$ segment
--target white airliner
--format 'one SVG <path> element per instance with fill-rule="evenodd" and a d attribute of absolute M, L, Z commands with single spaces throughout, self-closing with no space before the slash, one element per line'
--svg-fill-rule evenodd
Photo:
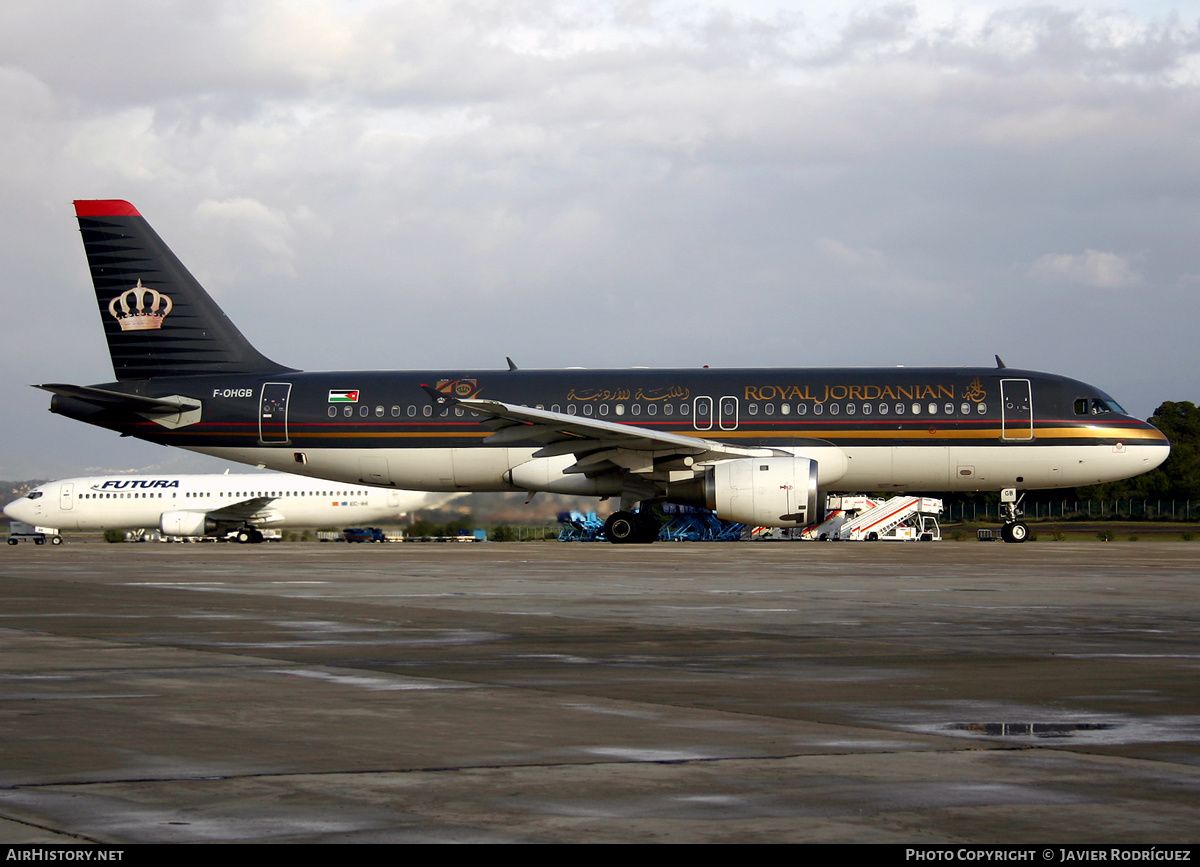
<path fill-rule="evenodd" d="M 357 525 L 393 519 L 411 511 L 438 506 L 460 495 L 452 493 L 429 493 L 364 486 L 278 473 L 242 474 L 220 474 L 82 477 L 45 483 L 2 509 L 10 518 L 26 524 L 66 531 L 91 531 L 156 528 L 168 536 L 203 536 L 237 531 L 238 542 L 261 542 L 261 527 L 286 528 Z"/>

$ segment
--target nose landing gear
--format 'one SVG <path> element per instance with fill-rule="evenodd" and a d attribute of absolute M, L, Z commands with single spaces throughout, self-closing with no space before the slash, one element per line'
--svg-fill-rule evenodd
<path fill-rule="evenodd" d="M 1028 526 L 1019 520 L 1023 513 L 1022 504 L 1025 494 L 1012 488 L 1006 488 L 1001 491 L 1000 498 L 1000 514 L 1004 522 L 1001 531 L 1001 538 L 1007 543 L 1021 543 L 1027 540 L 1029 533 Z"/>

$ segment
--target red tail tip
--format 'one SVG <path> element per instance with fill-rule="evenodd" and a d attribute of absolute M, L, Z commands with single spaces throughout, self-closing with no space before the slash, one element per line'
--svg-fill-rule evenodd
<path fill-rule="evenodd" d="M 74 202 L 77 217 L 133 216 L 141 216 L 134 206 L 127 201 L 119 200 L 77 200 Z"/>

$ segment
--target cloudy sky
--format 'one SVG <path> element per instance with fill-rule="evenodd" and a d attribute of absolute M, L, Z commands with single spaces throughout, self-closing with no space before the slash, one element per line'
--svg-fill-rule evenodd
<path fill-rule="evenodd" d="M 1097 384 L 1144 418 L 1163 400 L 1200 400 L 1200 13 L 1183 3 L 939 2 L 555 2 L 551 0 L 277 0 L 124 0 L 120 7 L 80 0 L 6 0 L 0 7 L 0 253 L 3 293 L 0 478 L 63 476 L 95 469 L 220 469 L 218 461 L 184 456 L 49 414 L 36 382 L 98 383 L 112 377 L 70 202 L 82 198 L 130 199 L 265 355 L 304 369 L 501 367 L 509 354 L 523 367 L 990 365 L 996 352 L 1011 366 L 1058 372 Z"/>

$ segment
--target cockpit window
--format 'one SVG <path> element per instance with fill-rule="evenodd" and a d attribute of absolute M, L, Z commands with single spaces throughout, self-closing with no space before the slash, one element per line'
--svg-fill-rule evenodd
<path fill-rule="evenodd" d="M 31 491 L 26 497 L 31 500 L 35 500 L 41 498 L 44 492 L 40 491 Z"/>
<path fill-rule="evenodd" d="M 1076 415 L 1097 415 L 1113 412 L 1125 414 L 1124 409 L 1110 398 L 1091 397 L 1093 398 L 1079 398 L 1074 401 L 1074 411 Z"/>

